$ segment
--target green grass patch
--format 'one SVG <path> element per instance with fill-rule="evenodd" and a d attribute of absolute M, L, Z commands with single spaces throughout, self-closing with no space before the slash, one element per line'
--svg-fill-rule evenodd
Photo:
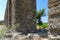
<path fill-rule="evenodd" d="M 43 23 L 43 25 L 40 25 L 44 28 L 47 28 L 48 27 L 48 23 Z"/>
<path fill-rule="evenodd" d="M 37 24 L 36 28 L 38 29 L 43 28 L 47 28 L 48 27 L 48 23 L 42 23 L 44 24 L 40 25 Z"/>

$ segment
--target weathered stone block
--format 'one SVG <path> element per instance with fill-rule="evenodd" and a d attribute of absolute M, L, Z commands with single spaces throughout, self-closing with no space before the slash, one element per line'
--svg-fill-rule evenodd
<path fill-rule="evenodd" d="M 49 0 L 49 30 L 50 32 L 54 37 L 51 38 L 53 38 L 57 36 L 60 35 L 60 0 Z M 58 39 L 57 37 L 56 40 Z M 55 40 L 55 39 L 54 38 L 54 40 Z"/>
<path fill-rule="evenodd" d="M 8 10 L 7 9 L 5 14 L 7 14 L 7 16 L 5 17 L 5 23 L 9 24 L 7 26 L 12 28 L 15 29 L 15 26 L 18 26 L 18 29 L 16 30 L 21 31 L 21 32 L 26 33 L 26 32 L 33 32 L 36 31 L 36 14 L 35 13 L 36 13 L 36 0 L 8 0 L 8 2 L 7 3 L 8 5 L 7 5 L 7 8 Z M 6 17 L 8 18 L 6 19 Z M 7 13 L 8 13 L 8 14 Z M 8 16 L 8 17 L 7 16 Z M 5 25 L 6 25 L 6 24 Z"/>

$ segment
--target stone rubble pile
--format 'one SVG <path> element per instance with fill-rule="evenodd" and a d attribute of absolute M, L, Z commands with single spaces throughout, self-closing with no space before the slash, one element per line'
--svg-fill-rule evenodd
<path fill-rule="evenodd" d="M 0 40 L 44 40 L 42 39 L 47 40 L 49 39 L 45 38 L 42 38 L 43 33 L 42 35 L 40 35 L 36 33 L 30 33 L 26 35 L 23 34 L 19 32 L 15 32 L 7 31 L 4 35 Z M 44 35 L 45 35 L 46 34 L 44 34 Z"/>

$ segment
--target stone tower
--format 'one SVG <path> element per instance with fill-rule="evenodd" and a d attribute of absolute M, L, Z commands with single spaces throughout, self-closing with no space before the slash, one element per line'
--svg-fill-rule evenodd
<path fill-rule="evenodd" d="M 22 32 L 33 32 L 37 29 L 35 28 L 36 26 L 36 19 L 35 21 L 36 17 L 36 0 L 8 0 L 7 3 L 5 15 L 5 25 L 9 27 L 14 29 L 16 27 L 19 29 L 16 29 Z"/>
<path fill-rule="evenodd" d="M 53 40 L 58 40 L 59 39 L 60 40 L 58 37 L 59 34 L 60 36 L 60 0 L 49 0 L 48 4 L 49 2 L 48 7 L 49 5 L 49 21 L 48 19 L 49 23 L 49 28 L 50 34 L 54 36 L 56 39 Z M 52 38 L 53 38 L 53 37 L 52 36 Z M 51 38 L 51 40 L 52 40 L 52 39 Z"/>

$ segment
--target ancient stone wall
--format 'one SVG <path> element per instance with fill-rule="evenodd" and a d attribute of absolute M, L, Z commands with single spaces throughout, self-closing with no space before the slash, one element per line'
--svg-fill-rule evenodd
<path fill-rule="evenodd" d="M 50 33 L 54 36 L 60 35 L 60 0 L 49 0 L 49 29 Z"/>
<path fill-rule="evenodd" d="M 8 1 L 7 2 L 7 3 L 5 15 L 5 25 L 11 27 L 11 0 L 10 0 Z"/>
<path fill-rule="evenodd" d="M 15 10 L 16 14 L 16 23 L 20 25 L 21 27 L 20 26 L 21 30 L 24 30 L 24 28 L 26 32 L 29 32 L 29 29 L 31 32 L 33 28 L 34 31 L 36 29 L 34 28 L 36 24 L 35 21 L 36 15 L 35 17 L 36 13 L 35 15 L 36 11 L 36 1 L 34 0 L 16 0 L 16 12 Z"/>
<path fill-rule="evenodd" d="M 8 25 L 9 26 L 13 28 L 16 26 L 20 27 L 19 28 L 18 30 L 22 32 L 22 31 L 25 32 L 31 32 L 35 31 L 36 27 L 35 29 L 36 23 L 36 19 L 35 21 L 36 17 L 36 13 L 35 15 L 36 11 L 36 0 L 9 0 L 7 4 L 9 5 L 7 5 L 8 7 L 7 6 L 8 11 L 7 9 L 5 14 L 8 14 L 6 15 L 5 16 L 5 23 L 7 23 Z M 8 16 L 8 17 L 7 18 L 7 16 Z M 7 19 L 7 20 L 6 21 L 6 19 Z M 5 25 L 6 25 L 7 24 L 5 24 Z"/>
<path fill-rule="evenodd" d="M 4 19 L 4 23 L 8 28 L 8 10 L 6 5 L 5 15 L 4 17 L 5 21 Z M 7 3 L 7 5 L 8 5 L 8 4 Z"/>

